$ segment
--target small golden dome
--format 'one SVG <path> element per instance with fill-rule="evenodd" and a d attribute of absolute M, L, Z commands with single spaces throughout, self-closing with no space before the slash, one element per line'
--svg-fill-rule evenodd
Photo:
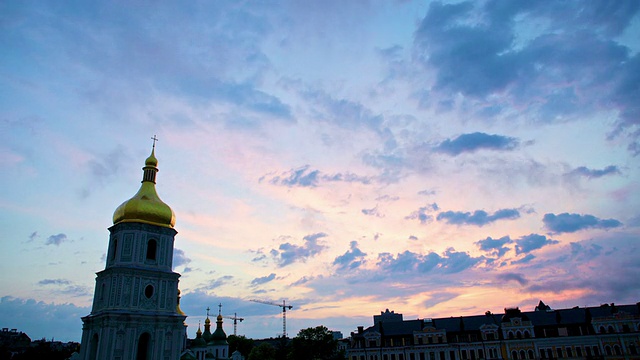
<path fill-rule="evenodd" d="M 158 163 L 158 161 L 154 154 L 154 150 L 152 150 L 152 152 L 150 156 L 146 159 L 145 164 L 147 166 L 151 166 L 156 167 Z"/>
<path fill-rule="evenodd" d="M 155 176 L 158 170 L 156 166 L 158 162 L 154 155 L 154 149 L 151 154 L 145 161 L 144 173 L 141 187 L 135 195 L 130 199 L 122 203 L 115 211 L 113 217 L 113 221 L 114 225 L 122 222 L 139 222 L 166 227 L 173 228 L 175 224 L 175 214 L 171 208 L 161 200 L 157 194 L 155 187 Z"/>
<path fill-rule="evenodd" d="M 206 325 L 211 323 L 210 319 L 207 317 L 205 321 L 205 325 Z"/>
<path fill-rule="evenodd" d="M 218 315 L 217 318 L 217 322 L 221 322 L 223 321 L 223 317 L 220 315 Z"/>

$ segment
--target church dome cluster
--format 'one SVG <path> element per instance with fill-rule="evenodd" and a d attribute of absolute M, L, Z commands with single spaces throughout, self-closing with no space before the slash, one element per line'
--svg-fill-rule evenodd
<path fill-rule="evenodd" d="M 165 227 L 173 228 L 175 224 L 175 214 L 171 208 L 159 198 L 155 188 L 155 178 L 158 171 L 157 165 L 158 163 L 153 150 L 151 154 L 146 160 L 143 169 L 144 173 L 141 187 L 134 196 L 120 205 L 115 211 L 113 217 L 113 225 L 124 222 L 138 222 Z"/>

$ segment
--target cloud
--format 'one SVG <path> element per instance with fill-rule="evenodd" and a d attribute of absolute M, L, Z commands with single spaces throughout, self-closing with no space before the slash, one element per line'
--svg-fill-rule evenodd
<path fill-rule="evenodd" d="M 623 226 L 620 221 L 613 219 L 600 219 L 592 215 L 586 215 L 563 213 L 557 215 L 550 213 L 546 213 L 543 218 L 543 222 L 546 228 L 554 233 L 570 233 L 590 228 L 599 229 L 608 229 Z"/>
<path fill-rule="evenodd" d="M 498 257 L 502 257 L 506 252 L 510 250 L 510 248 L 503 245 L 514 243 L 513 242 L 508 235 L 498 239 L 494 239 L 490 237 L 485 238 L 487 239 L 477 241 L 476 243 L 482 251 L 489 252 L 494 256 Z"/>
<path fill-rule="evenodd" d="M 621 173 L 617 166 L 611 165 L 601 170 L 590 169 L 586 167 L 582 166 L 575 169 L 568 173 L 567 175 L 574 175 L 581 176 L 585 177 L 589 179 L 594 179 L 602 177 L 608 175 L 620 174 Z"/>
<path fill-rule="evenodd" d="M 378 207 L 377 205 L 376 207 L 369 209 L 362 209 L 361 212 L 365 215 L 379 217 L 384 217 L 384 215 L 379 212 Z"/>
<path fill-rule="evenodd" d="M 191 261 L 191 259 L 187 257 L 186 256 L 183 250 L 182 250 L 178 248 L 174 248 L 173 257 L 173 267 L 176 268 L 183 265 L 188 265 Z"/>
<path fill-rule="evenodd" d="M 234 278 L 234 277 L 230 275 L 220 276 L 222 277 L 215 279 L 215 278 L 204 284 L 200 284 L 197 288 L 196 291 L 208 291 L 216 289 L 221 287 L 231 282 Z"/>
<path fill-rule="evenodd" d="M 28 334 L 32 339 L 49 338 L 55 334 L 55 339 L 62 341 L 77 341 L 81 338 L 82 328 L 81 317 L 86 316 L 90 311 L 90 307 L 83 307 L 68 303 L 59 304 L 47 303 L 30 299 L 17 298 L 9 296 L 5 296 L 0 299 L 0 319 L 3 319 L 3 327 L 16 328 Z"/>
<path fill-rule="evenodd" d="M 448 224 L 463 225 L 470 225 L 483 226 L 498 220 L 505 219 L 516 219 L 520 217 L 519 211 L 515 209 L 502 209 L 497 211 L 492 215 L 490 215 L 486 212 L 482 210 L 477 210 L 472 214 L 469 212 L 456 212 L 452 211 L 442 212 L 437 215 L 437 221 L 445 220 Z"/>
<path fill-rule="evenodd" d="M 36 239 L 39 237 L 37 236 L 39 236 L 37 231 L 35 231 L 30 234 L 29 239 L 27 242 L 32 242 Z"/>
<path fill-rule="evenodd" d="M 350 241 L 350 249 L 342 255 L 335 258 L 333 265 L 338 267 L 339 270 L 350 270 L 355 269 L 359 267 L 363 264 L 365 260 L 366 253 L 362 252 L 358 247 L 358 241 Z"/>
<path fill-rule="evenodd" d="M 322 174 L 319 170 L 310 170 L 310 165 L 306 165 L 299 168 L 290 170 L 279 175 L 270 177 L 269 184 L 291 187 L 297 186 L 304 187 L 314 187 L 318 186 L 320 182 L 341 182 L 354 183 L 369 184 L 372 179 L 368 177 L 364 177 L 349 173 L 338 173 L 330 175 L 326 174 Z M 259 180 L 261 181 L 269 177 L 266 175 Z"/>
<path fill-rule="evenodd" d="M 379 114 L 375 114 L 363 104 L 344 98 L 338 99 L 334 98 L 329 94 L 321 90 L 306 89 L 300 93 L 312 108 L 311 112 L 318 121 L 325 121 L 334 124 L 343 128 L 355 130 L 361 128 L 366 128 L 372 130 L 378 134 L 382 134 L 380 128 L 384 120 L 383 116 Z"/>
<path fill-rule="evenodd" d="M 308 258 L 318 254 L 327 248 L 318 242 L 318 240 L 328 235 L 324 233 L 317 233 L 315 234 L 308 235 L 303 238 L 304 244 L 301 246 L 292 244 L 288 242 L 280 245 L 278 249 L 272 249 L 270 253 L 280 267 L 283 267 L 297 261 L 304 261 Z"/>
<path fill-rule="evenodd" d="M 394 257 L 391 253 L 379 253 L 377 264 L 382 271 L 386 273 L 407 273 L 411 272 L 420 273 L 427 273 L 432 271 L 436 271 L 447 274 L 451 274 L 460 272 L 474 266 L 484 259 L 484 257 L 471 257 L 467 252 L 456 252 L 453 248 L 449 248 L 441 255 L 431 252 L 424 255 L 407 251 L 398 254 Z"/>
<path fill-rule="evenodd" d="M 92 295 L 90 288 L 80 285 L 75 284 L 69 280 L 65 279 L 45 279 L 38 281 L 37 285 L 39 285 L 47 288 L 46 292 L 59 294 L 67 296 L 78 297 L 87 297 Z"/>
<path fill-rule="evenodd" d="M 465 1 L 451 4 L 435 1 L 430 4 L 427 12 L 415 33 L 414 49 L 416 65 L 428 69 L 435 77 L 430 91 L 426 92 L 422 88 L 416 89 L 421 103 L 445 109 L 453 108 L 451 98 L 460 94 L 463 98 L 460 109 L 477 109 L 480 104 L 480 110 L 473 114 L 493 119 L 499 116 L 512 117 L 514 108 L 523 119 L 549 122 L 579 119 L 584 115 L 605 110 L 614 111 L 619 115 L 612 133 L 616 136 L 629 131 L 629 150 L 635 154 L 640 151 L 638 126 L 640 89 L 637 85 L 640 75 L 640 54 L 622 44 L 617 37 L 630 28 L 630 24 L 640 9 L 640 5 L 634 1 L 620 2 L 608 7 L 596 2 L 510 2 L 505 4 Z M 533 28 L 530 24 L 545 24 Z M 440 106 L 444 101 L 450 105 Z"/>
<path fill-rule="evenodd" d="M 53 235 L 49 236 L 46 240 L 45 245 L 54 245 L 58 246 L 62 243 L 67 241 L 68 239 L 66 234 L 60 233 L 61 234 Z"/>
<path fill-rule="evenodd" d="M 422 225 L 423 224 L 429 223 L 433 220 L 433 216 L 428 213 L 439 210 L 438 204 L 434 203 L 423 207 L 421 207 L 404 218 L 408 220 L 418 219 Z"/>
<path fill-rule="evenodd" d="M 61 279 L 44 279 L 38 282 L 39 285 L 66 285 L 70 284 L 70 281 L 69 280 Z"/>
<path fill-rule="evenodd" d="M 251 285 L 254 286 L 256 286 L 264 284 L 269 282 L 275 279 L 276 275 L 275 273 L 271 273 L 270 275 L 262 277 L 255 278 L 251 281 Z"/>
<path fill-rule="evenodd" d="M 534 259 L 535 259 L 535 256 L 532 254 L 527 254 L 527 255 L 520 259 L 509 262 L 513 265 L 524 264 L 528 263 Z"/>
<path fill-rule="evenodd" d="M 434 148 L 436 151 L 456 156 L 466 152 L 474 152 L 482 149 L 493 150 L 513 150 L 519 145 L 519 141 L 515 138 L 498 135 L 490 135 L 485 133 L 475 132 L 476 133 L 464 134 L 452 140 L 448 139 L 444 141 Z"/>
<path fill-rule="evenodd" d="M 527 280 L 523 274 L 515 273 L 504 273 L 502 274 L 498 274 L 496 277 L 497 280 L 504 282 L 508 282 L 513 281 L 517 282 L 522 286 L 523 286 L 527 285 L 529 281 Z"/>
<path fill-rule="evenodd" d="M 515 241 L 516 243 L 515 249 L 517 255 L 530 252 L 541 248 L 545 246 L 550 245 L 556 244 L 560 241 L 549 239 L 545 236 L 536 234 L 531 234 L 522 237 Z"/>

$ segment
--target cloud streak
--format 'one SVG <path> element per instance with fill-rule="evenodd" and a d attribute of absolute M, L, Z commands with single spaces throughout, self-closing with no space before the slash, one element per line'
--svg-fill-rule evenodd
<path fill-rule="evenodd" d="M 483 226 L 492 223 L 496 221 L 505 219 L 510 220 L 516 219 L 520 217 L 519 211 L 515 209 L 501 209 L 490 215 L 485 210 L 477 210 L 472 213 L 468 212 L 462 212 L 448 211 L 439 213 L 436 218 L 439 221 L 444 221 L 449 224 L 458 225 L 466 225 Z"/>
<path fill-rule="evenodd" d="M 547 229 L 554 233 L 571 233 L 591 228 L 596 229 L 607 229 L 616 228 L 622 226 L 621 222 L 615 219 L 600 219 L 592 215 L 586 214 L 584 215 L 572 213 L 564 213 L 558 214 L 546 213 L 543 218 L 543 223 Z"/>
<path fill-rule="evenodd" d="M 518 147 L 519 143 L 517 139 L 511 137 L 475 132 L 476 133 L 463 134 L 452 140 L 450 139 L 445 140 L 437 146 L 435 148 L 436 151 L 450 155 L 455 156 L 465 153 L 472 153 L 481 150 L 487 150 L 510 151 Z"/>

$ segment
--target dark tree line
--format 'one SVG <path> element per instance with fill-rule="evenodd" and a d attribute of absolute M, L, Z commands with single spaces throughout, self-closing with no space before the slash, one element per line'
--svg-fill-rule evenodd
<path fill-rule="evenodd" d="M 248 360 L 346 360 L 344 353 L 338 351 L 338 342 L 333 338 L 333 334 L 324 326 L 316 326 L 318 327 L 300 330 L 297 336 L 292 339 L 278 338 L 271 342 L 262 342 L 258 345 L 255 345 L 254 341 L 243 336 L 229 336 L 228 340 L 230 354 L 237 350 Z"/>

